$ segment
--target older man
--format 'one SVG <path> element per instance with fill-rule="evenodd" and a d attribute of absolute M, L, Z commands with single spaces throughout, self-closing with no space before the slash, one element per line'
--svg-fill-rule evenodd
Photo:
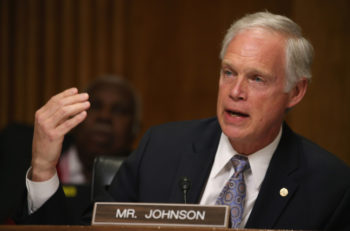
<path fill-rule="evenodd" d="M 91 107 L 89 108 L 88 115 L 85 120 L 64 138 L 62 150 L 57 168 L 60 181 L 64 186 L 65 191 L 69 201 L 70 209 L 74 214 L 80 215 L 90 201 L 90 181 L 92 173 L 92 166 L 94 158 L 100 155 L 111 156 L 116 156 L 124 158 L 131 153 L 133 141 L 138 131 L 140 110 L 139 103 L 136 93 L 127 81 L 121 77 L 110 75 L 105 75 L 97 78 L 91 82 L 86 90 L 90 97 Z M 23 179 L 31 162 L 33 131 L 33 127 L 19 124 L 10 125 L 0 133 L 0 169 L 2 178 L 1 183 L 0 223 L 12 215 L 20 203 L 20 200 L 25 192 L 25 183 Z M 93 196 L 97 195 L 95 192 Z"/>
<path fill-rule="evenodd" d="M 120 77 L 107 75 L 96 79 L 87 89 L 90 99 L 91 107 L 89 108 L 88 115 L 84 121 L 72 131 L 71 141 L 65 152 L 61 155 L 58 167 L 61 182 L 78 184 L 90 182 L 94 158 L 100 155 L 126 157 L 131 153 L 132 145 L 138 131 L 140 110 L 138 99 L 134 90 L 129 83 Z"/>
<path fill-rule="evenodd" d="M 248 15 L 234 23 L 230 28 L 224 40 L 221 56 L 222 60 L 217 108 L 217 117 L 203 120 L 171 123 L 150 129 L 142 140 L 138 148 L 122 166 L 110 188 L 108 200 L 142 202 L 183 202 L 183 197 L 178 182 L 184 175 L 193 182 L 187 198 L 189 203 L 212 204 L 226 204 L 230 206 L 231 216 L 231 227 L 349 230 L 350 194 L 350 169 L 334 156 L 302 137 L 293 133 L 283 121 L 287 111 L 299 103 L 304 96 L 311 76 L 312 47 L 309 42 L 302 37 L 300 27 L 286 17 L 264 12 Z M 45 196 L 36 201 L 32 199 L 36 194 L 29 190 L 29 212 L 34 214 L 26 218 L 28 222 L 34 222 L 51 209 L 56 209 L 56 217 L 46 219 L 48 223 L 76 222 L 67 220 L 58 208 L 62 199 L 57 180 L 55 167 L 64 134 L 85 119 L 89 104 L 87 94 L 78 94 L 76 89 L 69 89 L 51 99 L 36 115 L 36 128 L 34 143 L 32 167 L 28 175 L 28 184 L 51 185 Z M 50 197 L 52 198 L 42 205 Z"/>

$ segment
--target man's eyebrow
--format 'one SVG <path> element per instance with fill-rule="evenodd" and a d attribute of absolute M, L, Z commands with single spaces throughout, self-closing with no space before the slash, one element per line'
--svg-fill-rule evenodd
<path fill-rule="evenodd" d="M 222 60 L 221 67 L 219 68 L 223 69 L 224 68 L 228 68 L 232 71 L 235 71 L 236 70 L 235 66 L 231 63 L 224 60 L 223 62 Z"/>
<path fill-rule="evenodd" d="M 221 63 L 221 66 L 227 66 L 232 67 L 233 65 L 227 61 L 225 60 L 224 59 Z"/>
<path fill-rule="evenodd" d="M 254 68 L 250 68 L 245 72 L 250 73 L 254 73 L 259 74 L 263 76 L 272 76 L 271 74 L 263 70 Z"/>
<path fill-rule="evenodd" d="M 273 77 L 273 75 L 263 70 L 255 68 L 250 68 L 245 70 L 245 73 L 249 73 L 249 74 L 253 73 L 268 77 Z M 236 70 L 235 66 L 229 62 L 224 60 L 223 60 L 221 64 L 221 68 L 227 67 L 231 69 Z"/>

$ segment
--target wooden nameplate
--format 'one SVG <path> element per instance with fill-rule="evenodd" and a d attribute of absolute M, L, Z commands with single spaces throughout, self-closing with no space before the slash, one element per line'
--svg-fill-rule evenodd
<path fill-rule="evenodd" d="M 228 206 L 221 205 L 209 206 L 205 206 L 194 204 L 169 204 L 147 203 L 130 203 L 108 202 L 97 202 L 94 206 L 92 221 L 92 225 L 141 225 L 164 226 L 184 226 L 207 227 L 228 227 L 229 210 Z"/>

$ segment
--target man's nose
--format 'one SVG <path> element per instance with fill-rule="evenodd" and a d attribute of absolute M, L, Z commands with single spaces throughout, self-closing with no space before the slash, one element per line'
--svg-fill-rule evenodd
<path fill-rule="evenodd" d="M 245 100 L 247 99 L 247 84 L 246 80 L 242 76 L 238 76 L 232 84 L 230 92 L 230 98 L 231 98 L 236 101 Z"/>
<path fill-rule="evenodd" d="M 98 114 L 98 116 L 100 119 L 109 120 L 111 119 L 112 115 L 111 111 L 108 107 L 105 107 L 101 108 L 101 109 Z"/>

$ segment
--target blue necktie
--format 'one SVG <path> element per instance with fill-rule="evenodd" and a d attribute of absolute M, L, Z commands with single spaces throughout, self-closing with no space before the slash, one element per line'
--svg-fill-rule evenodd
<path fill-rule="evenodd" d="M 236 155 L 230 159 L 235 171 L 224 187 L 217 200 L 215 204 L 222 205 L 229 205 L 230 209 L 231 219 L 231 228 L 238 228 L 242 220 L 243 212 L 244 205 L 246 196 L 246 187 L 243 174 L 245 170 L 250 168 L 249 163 L 247 157 Z"/>

